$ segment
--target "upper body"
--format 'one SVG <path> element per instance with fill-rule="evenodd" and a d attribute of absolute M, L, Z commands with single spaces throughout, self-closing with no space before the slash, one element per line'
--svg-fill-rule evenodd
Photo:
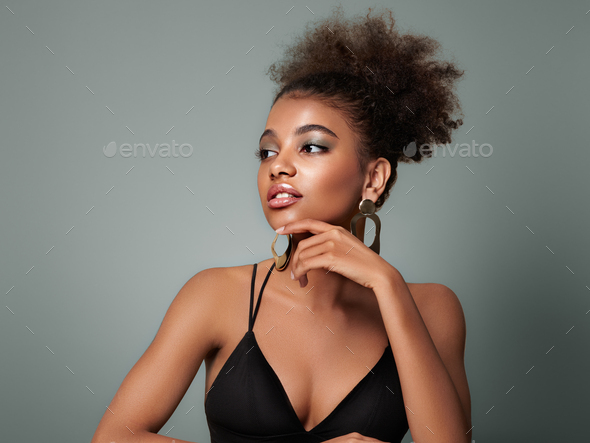
<path fill-rule="evenodd" d="M 252 265 L 206 269 L 193 276 L 184 286 L 173 301 L 152 344 L 126 377 L 105 414 L 92 443 L 130 438 L 130 429 L 138 436 L 158 432 L 172 414 L 204 361 L 206 366 L 205 401 L 220 371 L 247 331 L 252 271 Z M 363 288 L 343 296 L 344 304 L 329 308 L 299 302 L 289 289 L 297 293 L 297 284 L 286 290 L 279 279 L 269 278 L 264 289 L 264 297 L 253 329 L 264 356 L 279 378 L 303 427 L 308 431 L 321 423 L 380 359 L 389 340 L 373 293 Z M 440 355 L 445 357 L 447 368 L 458 386 L 467 386 L 462 359 L 456 359 L 456 348 L 444 337 L 450 328 L 449 319 L 455 319 L 461 308 L 456 295 L 446 286 L 433 283 L 406 283 Z M 273 258 L 259 263 L 256 275 L 256 297 Z M 469 395 L 467 390 L 466 407 L 470 413 Z M 332 333 L 326 334 L 326 326 Z"/>
<path fill-rule="evenodd" d="M 413 439 L 422 443 L 467 443 L 471 436 L 470 396 L 464 367 L 465 321 L 458 297 L 443 284 L 408 284 L 397 268 L 363 243 L 364 223 L 353 224 L 360 211 L 360 203 L 370 200 L 377 211 L 382 207 L 397 177 L 397 163 L 419 161 L 429 152 L 404 150 L 409 141 L 444 143 L 463 121 L 449 119 L 458 102 L 452 92 L 453 82 L 462 75 L 452 64 L 430 60 L 438 44 L 421 36 L 401 35 L 383 20 L 369 18 L 355 25 L 323 23 L 313 32 L 307 33 L 285 62 L 270 69 L 281 87 L 273 102 L 255 155 L 260 159 L 257 178 L 258 192 L 265 217 L 271 228 L 293 239 L 293 251 L 284 271 L 272 273 L 248 344 L 259 347 L 257 360 L 246 358 L 239 361 L 259 365 L 280 380 L 275 387 L 288 398 L 281 406 L 292 405 L 291 423 L 300 431 L 316 430 L 383 355 L 389 356 L 385 378 L 399 385 L 405 410 L 397 410 L 397 420 L 407 420 Z M 249 312 L 251 265 L 203 270 L 191 278 L 175 297 L 152 343 L 126 377 L 100 423 L 92 443 L 116 441 L 173 441 L 156 434 L 175 410 L 204 360 L 206 364 L 206 390 L 209 394 L 221 369 L 245 335 Z M 223 408 L 224 399 L 248 402 L 249 412 L 270 406 L 254 401 L 256 393 L 237 383 L 241 396 L 217 396 L 217 419 L 234 407 Z M 383 441 L 350 433 L 346 436 L 316 437 L 312 441 Z M 240 366 L 238 374 L 245 380 L 262 380 L 252 366 Z M 388 221 L 387 228 L 395 235 L 419 234 Z M 256 276 L 257 288 L 273 260 L 261 262 Z M 225 156 L 219 156 L 219 171 L 223 175 Z M 337 435 L 348 426 L 340 425 L 329 434 Z M 288 441 L 270 436 L 265 441 Z M 223 422 L 231 428 L 231 416 Z M 383 354 L 389 341 L 390 352 Z"/>

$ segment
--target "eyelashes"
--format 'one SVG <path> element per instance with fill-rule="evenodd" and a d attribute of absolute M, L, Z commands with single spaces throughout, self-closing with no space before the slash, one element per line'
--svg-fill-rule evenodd
<path fill-rule="evenodd" d="M 267 150 L 259 148 L 257 148 L 254 153 L 255 157 L 260 161 L 267 157 L 265 157 L 263 159 L 263 152 L 267 151 Z"/>
<path fill-rule="evenodd" d="M 256 158 L 260 160 L 260 161 L 264 160 L 268 158 L 268 152 L 271 150 L 259 148 L 257 149 L 256 149 L 254 154 Z M 324 152 L 329 151 L 329 148 L 316 144 L 312 143 L 307 143 L 302 146 L 302 150 L 303 149 L 310 147 L 316 147 L 321 149 L 321 152 L 308 152 L 308 153 L 313 155 L 315 154 L 319 154 Z"/>

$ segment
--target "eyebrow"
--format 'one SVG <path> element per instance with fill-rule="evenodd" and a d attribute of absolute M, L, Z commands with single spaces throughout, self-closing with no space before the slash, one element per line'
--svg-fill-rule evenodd
<path fill-rule="evenodd" d="M 338 139 L 338 136 L 332 131 L 324 126 L 315 124 L 307 124 L 297 128 L 294 132 L 294 135 L 297 136 L 313 131 L 317 131 L 330 136 L 334 137 Z M 270 136 L 277 137 L 277 133 L 271 129 L 266 129 L 261 136 L 259 142 L 266 136 Z"/>

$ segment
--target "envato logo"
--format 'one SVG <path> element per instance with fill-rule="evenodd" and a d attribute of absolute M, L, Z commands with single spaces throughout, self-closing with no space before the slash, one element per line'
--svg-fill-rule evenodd
<path fill-rule="evenodd" d="M 121 157 L 127 158 L 132 157 L 136 158 L 138 155 L 138 151 L 141 152 L 141 156 L 145 158 L 147 153 L 152 158 L 158 153 L 160 158 L 180 157 L 186 158 L 192 155 L 193 151 L 192 145 L 186 143 L 179 145 L 172 139 L 172 145 L 167 143 L 157 144 L 152 148 L 149 144 L 145 144 L 141 143 L 132 145 L 128 143 L 124 143 L 118 146 L 115 141 L 110 142 L 109 144 L 103 147 L 103 154 L 109 158 L 114 157 L 118 152 Z"/>
<path fill-rule="evenodd" d="M 490 157 L 493 152 L 493 146 L 487 143 L 479 144 L 472 140 L 471 144 L 468 143 L 456 144 L 453 149 L 449 144 L 443 145 L 437 145 L 423 144 L 418 148 L 415 142 L 412 142 L 403 149 L 403 153 L 408 157 L 412 157 L 419 151 L 422 156 L 426 156 L 437 157 L 440 148 L 442 151 L 442 157 L 446 157 L 447 152 L 448 150 L 450 157 L 454 157 L 458 151 L 460 157 Z"/>

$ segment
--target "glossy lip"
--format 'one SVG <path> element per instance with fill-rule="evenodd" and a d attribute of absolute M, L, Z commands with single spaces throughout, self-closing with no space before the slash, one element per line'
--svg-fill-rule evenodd
<path fill-rule="evenodd" d="M 267 193 L 267 202 L 271 200 L 275 195 L 279 193 L 284 192 L 291 194 L 297 197 L 303 197 L 295 188 L 287 184 L 283 183 L 281 184 L 273 184 L 269 189 Z"/>
<path fill-rule="evenodd" d="M 267 204 L 269 208 L 274 209 L 282 208 L 290 205 L 300 200 L 301 200 L 302 197 L 293 198 L 291 197 L 284 197 L 282 198 L 275 198 L 268 201 Z"/>

